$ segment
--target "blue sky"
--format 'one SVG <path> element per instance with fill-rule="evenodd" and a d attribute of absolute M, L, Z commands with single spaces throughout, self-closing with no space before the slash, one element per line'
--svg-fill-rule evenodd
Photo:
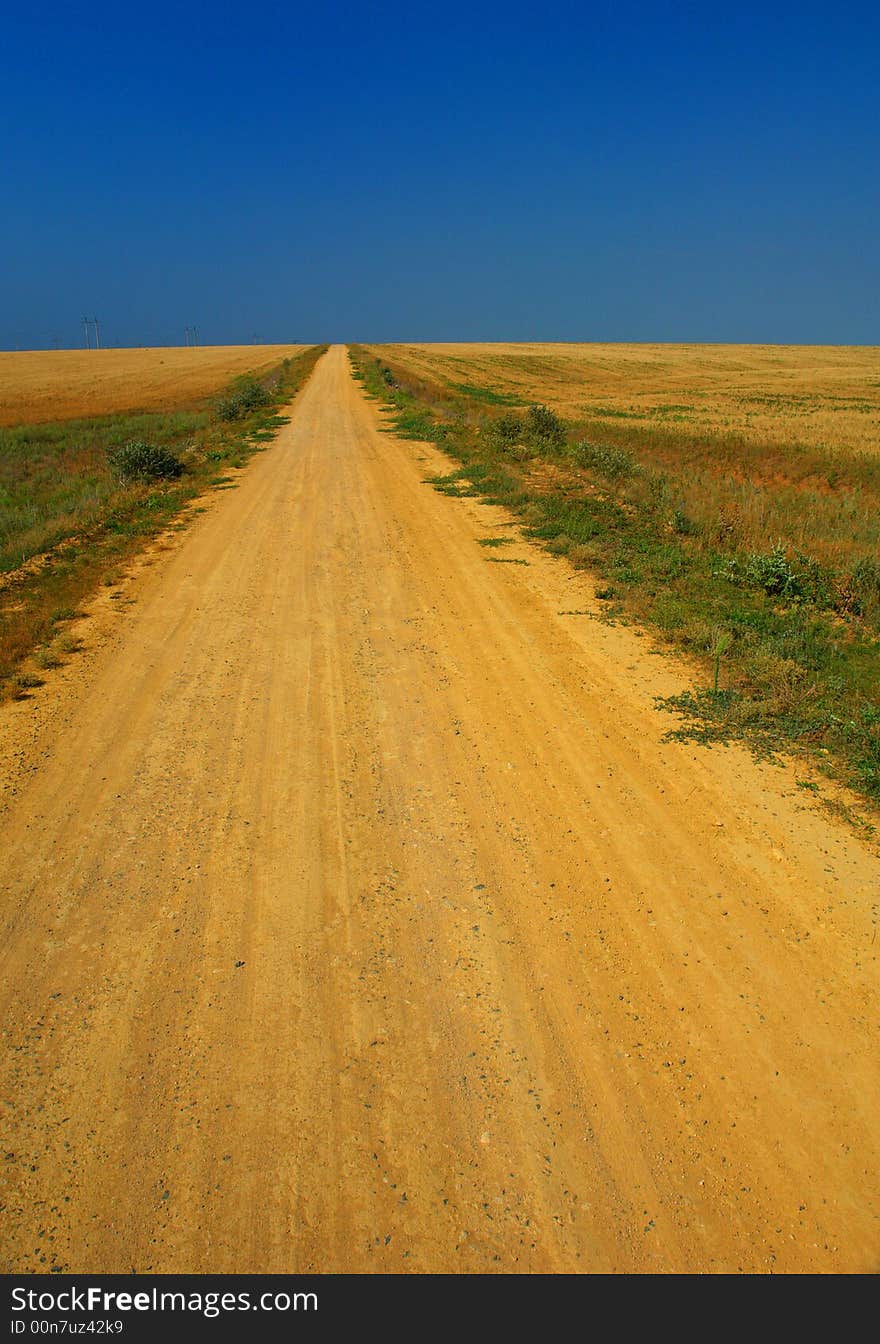
<path fill-rule="evenodd" d="M 77 343 L 83 313 L 99 315 L 106 340 L 120 344 L 183 343 L 185 326 L 197 323 L 203 342 L 354 340 L 682 340 L 880 344 L 880 60 L 880 6 L 863 4 L 614 4 L 296 5 L 155 4 L 134 10 L 98 2 L 88 7 L 49 4 L 5 15 L 0 93 L 0 348 Z"/>

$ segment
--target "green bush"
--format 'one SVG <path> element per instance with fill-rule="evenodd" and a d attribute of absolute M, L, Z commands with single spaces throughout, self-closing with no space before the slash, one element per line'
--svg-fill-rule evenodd
<path fill-rule="evenodd" d="M 800 576 L 789 561 L 784 546 L 778 542 L 767 554 L 753 553 L 748 556 L 744 568 L 744 577 L 751 585 L 761 589 L 769 596 L 800 597 L 805 595 Z"/>
<path fill-rule="evenodd" d="M 230 394 L 223 398 L 217 403 L 216 410 L 218 416 L 221 420 L 229 422 L 241 419 L 254 410 L 266 404 L 270 400 L 269 393 L 257 380 L 245 377 L 237 383 Z"/>
<path fill-rule="evenodd" d="M 617 480 L 633 475 L 637 469 L 635 461 L 627 451 L 617 447 L 592 444 L 586 441 L 582 441 L 573 446 L 571 454 L 579 466 L 594 470 L 610 480 Z"/>
<path fill-rule="evenodd" d="M 782 542 L 777 542 L 768 553 L 751 553 L 743 560 L 733 556 L 725 562 L 717 574 L 742 587 L 749 587 L 761 590 L 768 596 L 794 601 L 810 601 L 822 606 L 833 606 L 833 586 L 829 575 L 817 561 L 801 553 L 790 559 Z"/>
<path fill-rule="evenodd" d="M 183 470 L 183 462 L 166 448 L 140 441 L 130 440 L 124 444 L 109 449 L 107 453 L 108 462 L 123 484 L 132 481 L 151 481 L 178 478 Z"/>
<path fill-rule="evenodd" d="M 527 442 L 539 449 L 561 448 L 565 442 L 565 427 L 559 416 L 545 405 L 533 405 L 528 409 L 524 430 L 524 436 Z"/>
<path fill-rule="evenodd" d="M 507 412 L 492 423 L 492 434 L 501 445 L 507 447 L 517 442 L 522 438 L 524 431 L 524 424 L 522 418 Z"/>

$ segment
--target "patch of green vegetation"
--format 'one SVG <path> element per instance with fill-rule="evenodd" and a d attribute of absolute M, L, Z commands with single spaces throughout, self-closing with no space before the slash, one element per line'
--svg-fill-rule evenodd
<path fill-rule="evenodd" d="M 445 475 L 424 477 L 426 483 L 430 484 L 440 493 L 455 497 L 472 496 L 483 493 L 477 487 L 468 470 L 463 468 Z"/>
<path fill-rule="evenodd" d="M 617 480 L 634 475 L 638 467 L 631 453 L 622 448 L 600 444 L 594 444 L 583 440 L 574 444 L 570 450 L 571 457 L 579 466 L 590 469 L 610 480 Z"/>
<path fill-rule="evenodd" d="M 216 415 L 220 420 L 228 422 L 242 420 L 254 411 L 266 405 L 271 400 L 271 395 L 267 387 L 251 374 L 245 374 L 235 380 L 229 392 L 216 403 Z"/>
<path fill-rule="evenodd" d="M 34 656 L 34 660 L 39 667 L 45 670 L 51 669 L 60 666 L 62 660 L 55 650 L 47 647 L 37 650 Z"/>
<path fill-rule="evenodd" d="M 107 455 L 109 464 L 123 486 L 135 481 L 146 482 L 179 478 L 183 471 L 183 463 L 180 458 L 163 446 L 136 440 L 130 440 L 123 444 L 109 449 Z"/>
<path fill-rule="evenodd" d="M 507 545 L 514 544 L 516 539 L 511 537 L 487 537 L 478 539 L 478 544 L 483 547 L 491 548 L 495 548 Z"/>
<path fill-rule="evenodd" d="M 526 404 L 521 397 L 514 394 L 499 392 L 489 388 L 483 388 L 465 383 L 450 383 L 451 388 L 455 391 L 462 394 L 473 401 L 494 406 L 521 406 Z"/>
<path fill-rule="evenodd" d="M 586 408 L 588 414 L 595 417 L 605 419 L 639 419 L 644 418 L 644 413 L 640 411 L 609 407 L 598 405 L 591 405 Z"/>
<path fill-rule="evenodd" d="M 548 407 L 541 405 L 531 405 L 528 410 L 525 421 L 524 430 L 525 441 L 536 450 L 546 452 L 561 448 L 566 442 L 566 427 L 561 418 Z"/>
<path fill-rule="evenodd" d="M 838 798 L 821 796 L 819 800 L 825 810 L 832 816 L 848 825 L 858 832 L 866 840 L 871 840 L 877 835 L 877 827 L 871 822 L 859 814 L 851 807 Z"/>

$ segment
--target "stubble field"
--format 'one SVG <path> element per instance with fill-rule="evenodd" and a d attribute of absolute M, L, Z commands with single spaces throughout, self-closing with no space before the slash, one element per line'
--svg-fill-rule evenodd
<path fill-rule="evenodd" d="M 225 383 L 246 372 L 261 373 L 302 352 L 305 347 L 296 345 L 256 346 L 251 345 L 162 348 L 0 352 L 0 425 L 6 426 L 96 416 L 136 410 L 172 410 L 186 407 L 217 391 Z"/>
<path fill-rule="evenodd" d="M 566 418 L 604 420 L 659 430 L 670 428 L 721 436 L 740 435 L 754 443 L 880 452 L 880 347 L 658 344 L 466 343 L 388 345 L 383 350 L 424 376 L 461 388 L 487 390 L 524 399 L 545 401 Z"/>

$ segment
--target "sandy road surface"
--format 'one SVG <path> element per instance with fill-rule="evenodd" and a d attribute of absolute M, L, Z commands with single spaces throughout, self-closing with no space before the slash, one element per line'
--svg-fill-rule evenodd
<path fill-rule="evenodd" d="M 336 347 L 320 363 L 280 438 L 151 570 L 92 671 L 34 729 L 34 705 L 11 705 L 4 731 L 29 743 L 0 823 L 5 869 L 2 936 L 4 1268 L 99 1270 L 864 1270 L 880 1265 L 876 924 L 880 860 L 853 835 L 811 809 L 789 771 L 753 765 L 743 753 L 660 744 L 668 720 L 652 708 L 652 692 L 675 689 L 679 673 L 634 633 L 589 620 L 589 581 L 535 551 L 528 566 L 492 563 L 491 556 L 528 557 L 525 543 L 488 552 L 475 539 L 505 532 L 501 510 L 440 496 L 420 479 L 439 454 L 384 436 Z"/>

